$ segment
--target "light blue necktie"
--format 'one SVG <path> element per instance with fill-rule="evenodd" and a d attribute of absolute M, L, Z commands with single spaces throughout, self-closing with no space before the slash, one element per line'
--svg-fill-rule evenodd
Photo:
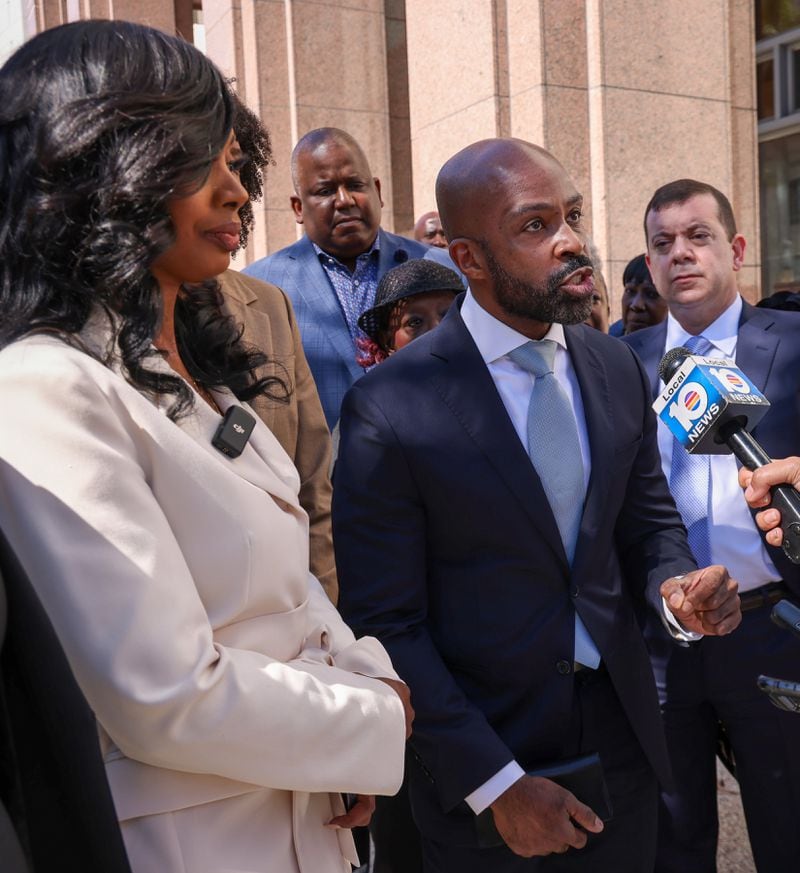
<path fill-rule="evenodd" d="M 710 485 L 710 456 L 706 455 L 688 453 L 678 440 L 674 440 L 670 478 L 670 489 L 688 533 L 689 545 L 699 567 L 708 566 L 711 562 L 710 536 L 708 515 L 711 494 Z M 684 344 L 694 355 L 706 356 L 714 349 L 713 345 L 702 335 L 690 337 Z"/>
<path fill-rule="evenodd" d="M 529 404 L 527 421 L 528 453 L 541 481 L 559 530 L 568 561 L 572 564 L 585 498 L 584 471 L 576 421 L 570 401 L 553 372 L 556 344 L 553 340 L 528 341 L 508 354 L 512 361 L 535 377 Z M 575 616 L 575 661 L 594 669 L 599 665 L 601 656 L 576 611 Z"/>

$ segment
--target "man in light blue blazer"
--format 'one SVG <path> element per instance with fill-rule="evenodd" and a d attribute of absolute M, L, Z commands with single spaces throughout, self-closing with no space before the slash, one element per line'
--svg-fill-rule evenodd
<path fill-rule="evenodd" d="M 365 371 L 357 362 L 357 340 L 364 335 L 356 325 L 359 314 L 373 305 L 376 286 L 384 273 L 406 260 L 428 256 L 438 261 L 449 256 L 415 241 L 398 236 L 380 228 L 382 202 L 380 180 L 373 176 L 362 149 L 349 133 L 335 128 L 320 128 L 303 135 L 292 153 L 291 166 L 295 194 L 290 198 L 296 221 L 304 227 L 306 234 L 301 240 L 248 266 L 244 272 L 282 288 L 293 304 L 306 356 L 318 389 L 328 425 L 332 430 L 338 418 L 343 394 Z"/>

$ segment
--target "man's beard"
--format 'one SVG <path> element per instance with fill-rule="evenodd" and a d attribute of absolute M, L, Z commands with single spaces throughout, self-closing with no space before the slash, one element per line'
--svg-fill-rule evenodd
<path fill-rule="evenodd" d="M 537 321 L 543 323 L 578 324 L 585 321 L 591 313 L 593 305 L 592 295 L 582 298 L 573 298 L 560 290 L 560 286 L 569 275 L 579 269 L 592 266 L 591 260 L 586 255 L 575 255 L 560 269 L 549 276 L 544 286 L 535 285 L 524 281 L 506 272 L 493 257 L 487 243 L 480 241 L 487 260 L 487 265 L 494 284 L 494 293 L 498 304 L 507 314 Z"/>

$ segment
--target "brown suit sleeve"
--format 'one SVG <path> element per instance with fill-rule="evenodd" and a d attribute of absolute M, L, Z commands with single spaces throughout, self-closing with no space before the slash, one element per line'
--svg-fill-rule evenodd
<path fill-rule="evenodd" d="M 265 371 L 289 381 L 292 392 L 289 403 L 281 403 L 262 396 L 251 401 L 252 407 L 273 433 L 295 464 L 301 480 L 299 500 L 309 517 L 310 531 L 310 568 L 334 604 L 339 599 L 331 530 L 331 485 L 329 475 L 331 440 L 313 378 L 304 353 L 301 339 L 290 301 L 278 287 L 230 270 L 218 278 L 225 298 L 225 309 L 243 328 L 243 341 L 264 352 L 270 360 Z"/>
<path fill-rule="evenodd" d="M 295 348 L 295 371 L 294 375 L 298 423 L 294 461 L 301 478 L 300 501 L 310 518 L 310 564 L 312 573 L 318 578 L 331 601 L 336 604 L 339 597 L 331 529 L 331 483 L 329 475 L 331 460 L 331 439 L 314 381 L 303 350 L 301 339 L 290 301 L 284 296 Z"/>

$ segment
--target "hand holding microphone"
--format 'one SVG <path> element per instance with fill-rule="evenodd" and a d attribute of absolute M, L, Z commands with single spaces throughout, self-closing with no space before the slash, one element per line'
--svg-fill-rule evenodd
<path fill-rule="evenodd" d="M 702 454 L 721 454 L 731 451 L 748 471 L 758 471 L 771 463 L 771 459 L 749 432 L 766 412 L 770 403 L 731 360 L 696 357 L 686 348 L 679 347 L 666 352 L 659 366 L 659 374 L 665 384 L 665 389 L 653 405 L 654 410 L 688 452 Z M 800 494 L 791 487 L 776 483 L 785 479 L 770 481 L 771 474 L 760 474 L 758 482 L 771 484 L 772 506 L 779 511 L 782 522 L 781 542 L 774 532 L 766 540 L 773 545 L 781 545 L 788 558 L 794 563 L 800 564 Z"/>
<path fill-rule="evenodd" d="M 760 529 L 766 533 L 765 539 L 773 546 L 780 546 L 785 535 L 780 526 L 782 520 L 780 511 L 771 505 L 772 497 L 770 489 L 774 486 L 784 484 L 793 487 L 796 491 L 800 491 L 800 457 L 792 457 L 774 461 L 754 471 L 742 468 L 739 473 L 739 483 L 745 490 L 745 499 L 752 508 L 770 507 L 756 514 L 756 521 Z"/>

